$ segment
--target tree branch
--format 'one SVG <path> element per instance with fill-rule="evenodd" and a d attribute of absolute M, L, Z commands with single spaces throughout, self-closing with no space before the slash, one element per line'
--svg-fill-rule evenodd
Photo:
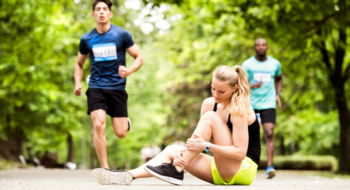
<path fill-rule="evenodd" d="M 343 83 L 344 83 L 349 79 L 350 75 L 350 62 L 349 64 L 346 68 L 344 74 Z"/>
<path fill-rule="evenodd" d="M 325 63 L 328 70 L 329 75 L 332 81 L 333 81 L 333 77 L 334 71 L 331 65 L 330 60 L 329 54 L 327 49 L 326 48 L 325 41 L 323 40 L 322 39 L 321 44 L 320 50 L 323 56 L 322 59 L 324 63 Z"/>
<path fill-rule="evenodd" d="M 339 34 L 339 42 L 335 47 L 335 70 L 336 74 L 340 74 L 341 75 L 343 67 L 344 58 L 345 54 L 345 49 L 344 49 L 346 42 L 346 33 L 344 28 L 341 28 L 338 30 Z"/>

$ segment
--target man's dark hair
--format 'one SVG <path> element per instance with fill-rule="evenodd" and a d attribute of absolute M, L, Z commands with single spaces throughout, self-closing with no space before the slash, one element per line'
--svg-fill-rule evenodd
<path fill-rule="evenodd" d="M 111 11 L 111 7 L 113 4 L 109 1 L 111 0 L 95 0 L 95 1 L 92 6 L 94 12 L 95 8 L 95 7 L 99 2 L 103 2 L 106 3 L 109 8 L 110 12 Z"/>

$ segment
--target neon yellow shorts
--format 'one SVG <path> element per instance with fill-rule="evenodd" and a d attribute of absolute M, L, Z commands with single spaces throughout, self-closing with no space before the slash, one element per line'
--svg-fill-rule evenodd
<path fill-rule="evenodd" d="M 212 160 L 211 164 L 211 168 L 213 179 L 215 185 L 250 185 L 254 180 L 256 176 L 257 172 L 257 164 L 247 157 L 245 157 L 245 158 L 242 162 L 241 166 L 239 170 L 230 182 L 225 182 L 225 180 L 219 174 L 215 164 L 214 157 Z"/>

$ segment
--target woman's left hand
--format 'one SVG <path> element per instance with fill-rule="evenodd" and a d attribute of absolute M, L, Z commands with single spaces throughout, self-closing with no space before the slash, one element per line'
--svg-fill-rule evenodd
<path fill-rule="evenodd" d="M 206 146 L 207 143 L 204 140 L 199 134 L 194 134 L 193 133 L 192 138 L 188 139 L 186 143 L 186 149 L 193 151 L 198 151 L 202 152 L 201 151 L 205 150 Z"/>

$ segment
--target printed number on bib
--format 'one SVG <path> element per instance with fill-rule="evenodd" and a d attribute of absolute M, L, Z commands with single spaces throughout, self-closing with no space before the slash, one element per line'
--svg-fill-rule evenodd
<path fill-rule="evenodd" d="M 254 72 L 254 82 L 256 83 L 262 81 L 263 84 L 269 84 L 271 81 L 271 73 L 269 72 Z"/>
<path fill-rule="evenodd" d="M 95 58 L 95 61 L 105 61 L 116 60 L 117 58 L 117 49 L 115 43 L 106 43 L 104 44 L 96 44 L 92 46 L 93 53 Z"/>

